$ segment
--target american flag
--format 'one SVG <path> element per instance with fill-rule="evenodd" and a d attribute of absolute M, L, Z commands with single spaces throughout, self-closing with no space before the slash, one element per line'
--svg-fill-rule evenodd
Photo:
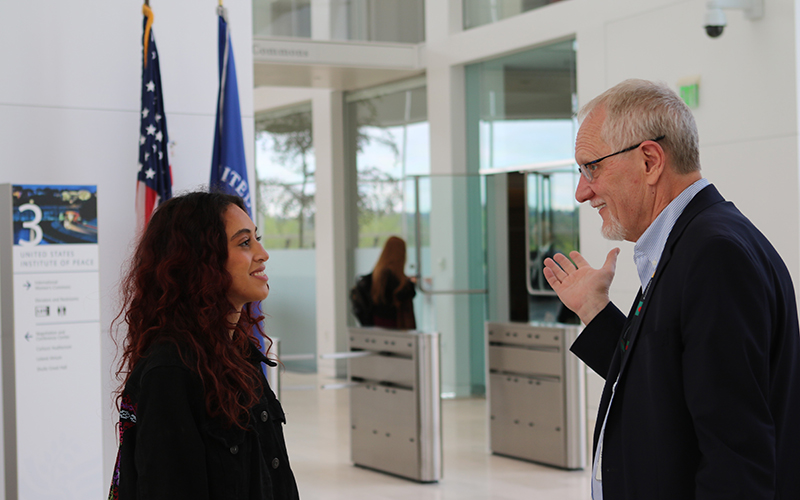
<path fill-rule="evenodd" d="M 139 142 L 139 171 L 137 176 L 136 201 L 137 223 L 141 230 L 145 227 L 158 204 L 172 197 L 172 180 L 167 147 L 168 142 L 167 125 L 164 110 L 159 63 L 155 41 L 152 29 L 153 17 L 152 10 L 144 4 L 143 64 L 142 75 L 140 137 Z"/>

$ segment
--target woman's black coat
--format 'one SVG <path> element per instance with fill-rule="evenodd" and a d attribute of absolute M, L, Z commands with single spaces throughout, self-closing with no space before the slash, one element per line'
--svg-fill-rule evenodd
<path fill-rule="evenodd" d="M 120 418 L 121 441 L 118 466 L 117 489 L 112 485 L 112 498 L 116 489 L 120 500 L 146 499 L 151 500 L 182 498 L 224 500 L 294 500 L 299 498 L 296 482 L 290 467 L 282 429 L 285 419 L 284 412 L 266 380 L 262 377 L 262 394 L 258 403 L 251 409 L 246 429 L 224 424 L 220 418 L 212 418 L 206 413 L 203 386 L 197 372 L 190 370 L 182 361 L 177 347 L 170 343 L 160 343 L 153 347 L 147 357 L 137 364 L 124 390 Z M 260 370 L 266 359 L 253 345 L 249 361 Z"/>

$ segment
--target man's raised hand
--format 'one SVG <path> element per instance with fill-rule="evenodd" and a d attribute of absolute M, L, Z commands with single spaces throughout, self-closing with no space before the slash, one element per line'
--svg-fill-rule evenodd
<path fill-rule="evenodd" d="M 549 258 L 545 259 L 544 275 L 548 282 L 564 304 L 567 307 L 578 315 L 584 324 L 588 324 L 610 302 L 609 295 L 609 289 L 615 275 L 616 263 L 620 248 L 614 248 L 608 254 L 603 266 L 598 269 L 592 268 L 578 251 L 570 252 L 571 261 L 561 253 L 555 255 L 553 259 Z"/>

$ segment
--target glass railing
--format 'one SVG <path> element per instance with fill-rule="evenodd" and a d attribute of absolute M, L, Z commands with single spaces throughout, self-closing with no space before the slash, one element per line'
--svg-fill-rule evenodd
<path fill-rule="evenodd" d="M 575 321 L 542 278 L 542 260 L 556 252 L 569 252 L 578 246 L 578 213 L 574 195 L 577 169 L 570 159 L 547 165 L 536 165 L 505 172 L 495 169 L 487 174 L 461 175 L 411 175 L 383 182 L 378 188 L 375 181 L 359 181 L 359 190 L 370 191 L 371 219 L 361 212 L 360 219 L 372 221 L 359 226 L 359 247 L 355 249 L 355 270 L 357 275 L 370 273 L 380 255 L 385 238 L 393 234 L 401 237 L 407 242 L 407 262 L 405 274 L 416 278 L 417 290 L 414 306 L 418 331 L 442 331 L 446 342 L 469 343 L 470 370 L 474 370 L 472 381 L 483 380 L 484 323 L 502 317 L 504 321 L 571 322 Z M 452 344 L 444 358 L 454 359 Z M 521 309 L 521 314 L 515 316 L 514 309 Z"/>
<path fill-rule="evenodd" d="M 392 180 L 359 182 L 359 191 L 370 192 L 369 206 L 360 206 L 359 246 L 356 250 L 356 270 L 359 275 L 371 272 L 387 237 L 397 234 L 407 242 L 407 275 L 416 277 L 418 290 L 417 309 L 425 317 L 434 317 L 428 309 L 435 304 L 435 296 L 481 295 L 479 314 L 484 314 L 485 298 L 497 284 L 495 277 L 510 272 L 516 274 L 510 280 L 519 280 L 523 298 L 527 290 L 527 316 L 529 321 L 564 321 L 571 319 L 543 277 L 543 261 L 558 252 L 566 254 L 579 248 L 579 227 L 577 203 L 574 196 L 579 174 L 572 160 L 563 160 L 506 171 L 492 170 L 482 175 L 414 175 Z M 459 249 L 450 256 L 455 262 L 433 262 L 431 247 L 437 245 L 452 246 Z M 507 228 L 490 227 L 499 212 L 507 212 Z M 520 178 L 520 190 L 515 190 L 505 175 L 514 175 Z M 510 187 L 498 192 L 494 184 L 499 176 Z M 492 268 L 506 259 L 512 270 Z M 495 259 L 499 247 L 509 254 Z M 441 272 L 443 269 L 458 269 L 452 273 Z"/>
<path fill-rule="evenodd" d="M 437 297 L 475 295 L 478 299 L 465 299 L 480 317 L 481 325 L 485 312 L 486 279 L 485 242 L 484 178 L 476 174 L 460 176 L 427 174 L 406 176 L 398 179 L 372 180 L 359 180 L 358 187 L 360 193 L 358 247 L 355 252 L 356 275 L 369 273 L 377 260 L 386 239 L 393 235 L 402 237 L 407 243 L 406 275 L 416 277 L 418 293 L 415 302 L 418 330 L 436 331 L 433 310 Z M 432 245 L 455 245 L 459 250 L 455 258 L 461 258 L 463 262 L 449 262 L 446 267 L 459 270 L 453 277 L 441 272 L 441 262 L 435 272 L 432 260 Z M 442 223 L 450 233 L 445 236 Z M 460 227 L 453 227 L 453 219 Z"/>

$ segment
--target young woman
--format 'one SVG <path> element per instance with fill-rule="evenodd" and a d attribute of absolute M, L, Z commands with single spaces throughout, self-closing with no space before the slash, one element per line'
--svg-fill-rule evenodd
<path fill-rule="evenodd" d="M 114 323 L 126 328 L 118 376 L 124 381 L 118 399 L 120 410 L 120 446 L 110 494 L 111 499 L 289 499 L 299 498 L 283 437 L 284 412 L 262 373 L 262 363 L 272 364 L 258 349 L 265 339 L 251 306 L 268 297 L 269 289 L 264 263 L 270 258 L 258 240 L 256 229 L 239 198 L 227 195 L 197 192 L 170 199 L 156 210 L 137 247 L 122 288 L 125 307 Z"/>
<path fill-rule="evenodd" d="M 392 235 L 386 242 L 372 273 L 372 281 L 371 296 L 373 304 L 373 318 L 375 326 L 387 328 L 415 329 L 416 325 L 412 300 L 416 294 L 415 287 L 415 280 L 406 276 L 404 272 L 406 260 L 406 245 L 403 239 Z"/>

